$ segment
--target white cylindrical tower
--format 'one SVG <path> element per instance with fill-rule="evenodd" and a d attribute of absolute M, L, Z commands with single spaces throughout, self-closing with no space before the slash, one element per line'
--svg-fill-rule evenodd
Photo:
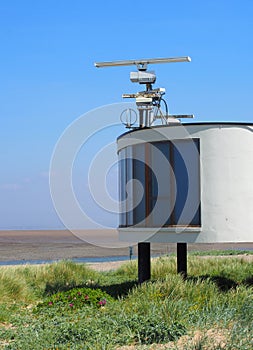
<path fill-rule="evenodd" d="M 118 138 L 118 152 L 120 163 L 120 189 L 121 209 L 119 231 L 120 239 L 128 241 L 206 243 L 237 242 L 253 242 L 253 183 L 252 179 L 253 169 L 253 124 L 237 123 L 192 123 L 170 125 L 138 129 L 125 133 Z"/>

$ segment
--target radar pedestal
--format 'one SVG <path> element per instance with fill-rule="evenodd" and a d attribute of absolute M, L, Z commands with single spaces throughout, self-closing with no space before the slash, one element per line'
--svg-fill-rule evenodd
<path fill-rule="evenodd" d="M 175 121 L 178 122 L 178 119 L 185 118 L 193 118 L 193 115 L 169 115 L 168 107 L 166 102 L 163 97 L 165 93 L 165 88 L 159 88 L 153 89 L 152 84 L 154 84 L 156 80 L 156 75 L 154 71 L 148 71 L 148 64 L 172 63 L 181 62 L 190 62 L 191 58 L 187 56 L 185 57 L 163 58 L 119 61 L 105 62 L 96 62 L 94 66 L 98 68 L 105 67 L 115 67 L 136 65 L 137 71 L 129 73 L 131 82 L 140 84 L 146 87 L 146 90 L 135 93 L 129 93 L 121 95 L 124 98 L 134 98 L 136 103 L 137 109 L 139 113 L 139 122 L 137 127 L 133 127 L 133 123 L 129 122 L 129 115 L 125 115 L 126 119 L 122 120 L 122 114 L 120 118 L 127 128 L 138 128 L 151 127 L 157 119 L 161 124 L 168 125 Z M 162 111 L 161 106 L 163 104 L 165 108 L 165 112 Z"/>

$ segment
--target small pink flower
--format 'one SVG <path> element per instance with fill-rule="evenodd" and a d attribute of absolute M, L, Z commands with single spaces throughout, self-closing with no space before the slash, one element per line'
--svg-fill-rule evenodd
<path fill-rule="evenodd" d="M 89 298 L 89 296 L 87 294 L 84 298 L 86 299 L 84 300 L 88 300 Z"/>
<path fill-rule="evenodd" d="M 53 302 L 51 301 L 49 302 L 48 303 L 49 306 L 53 305 Z"/>
<path fill-rule="evenodd" d="M 74 305 L 75 304 L 71 303 L 70 302 L 69 307 L 73 307 Z"/>
<path fill-rule="evenodd" d="M 105 306 L 106 304 L 106 299 L 102 299 L 104 300 L 100 300 L 99 303 L 100 306 Z"/>

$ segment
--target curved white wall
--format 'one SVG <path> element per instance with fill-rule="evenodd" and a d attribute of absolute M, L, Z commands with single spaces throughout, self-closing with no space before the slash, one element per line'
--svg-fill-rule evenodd
<path fill-rule="evenodd" d="M 253 242 L 253 125 L 225 123 L 200 123 L 175 126 L 164 126 L 147 129 L 141 129 L 122 135 L 118 140 L 118 151 L 128 145 L 144 142 L 191 138 L 200 138 L 200 170 L 201 192 L 201 227 L 176 228 L 170 227 L 157 230 L 150 228 L 119 228 L 120 239 L 128 241 L 174 242 L 189 242 L 203 243 L 226 242 Z"/>

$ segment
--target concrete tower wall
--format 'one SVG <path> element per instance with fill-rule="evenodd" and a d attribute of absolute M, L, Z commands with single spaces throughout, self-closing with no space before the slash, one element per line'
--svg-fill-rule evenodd
<path fill-rule="evenodd" d="M 145 129 L 140 129 L 122 135 L 118 140 L 118 150 L 119 154 L 124 148 L 141 143 L 160 142 L 158 141 L 188 140 L 195 139 L 199 140 L 199 164 L 200 208 L 200 225 L 169 225 L 165 228 L 131 225 L 119 228 L 120 239 L 130 241 L 208 243 L 221 242 L 253 242 L 253 125 L 229 123 L 197 123 L 171 126 L 164 126 Z M 193 180 L 191 186 L 199 186 Z"/>

